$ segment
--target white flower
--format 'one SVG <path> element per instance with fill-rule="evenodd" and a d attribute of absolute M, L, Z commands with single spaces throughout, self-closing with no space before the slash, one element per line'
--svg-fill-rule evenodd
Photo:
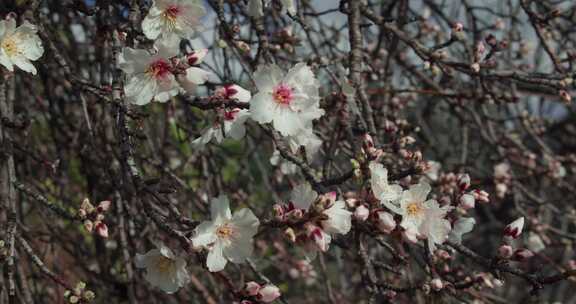
<path fill-rule="evenodd" d="M 254 75 L 255 82 L 259 92 L 253 98 L 250 104 L 250 109 L 254 120 L 262 124 L 267 123 L 272 123 L 274 128 L 280 132 L 283 136 L 297 135 L 305 129 L 308 129 L 311 121 L 320 117 L 324 114 L 323 110 L 319 108 L 319 100 L 318 91 L 319 85 L 310 68 L 304 63 L 300 63 L 296 65 L 285 75 L 277 65 L 267 65 L 258 67 Z"/>
<path fill-rule="evenodd" d="M 142 28 L 145 35 L 148 39 L 154 40 L 158 38 L 163 39 L 168 39 L 172 41 L 179 42 L 175 37 L 184 39 L 193 38 L 200 32 L 204 30 L 199 21 L 206 13 L 201 1 L 197 0 L 155 0 L 147 15 L 142 22 Z M 177 45 L 172 46 L 177 48 Z"/>
<path fill-rule="evenodd" d="M 152 99 L 161 102 L 165 102 L 179 93 L 180 88 L 172 72 L 172 66 L 170 58 L 175 56 L 178 51 L 163 44 L 157 44 L 157 54 L 150 54 L 147 50 L 135 49 L 125 47 L 118 57 L 119 66 L 127 75 L 128 81 L 124 88 L 125 96 L 132 104 L 143 105 L 148 104 Z"/>
<path fill-rule="evenodd" d="M 249 110 L 236 108 L 231 110 L 225 110 L 223 116 L 221 123 L 217 123 L 213 126 L 205 130 L 201 137 L 196 139 L 191 143 L 196 147 L 202 147 L 213 139 L 215 139 L 217 143 L 221 143 L 225 137 L 239 140 L 243 138 L 246 132 L 244 124 L 250 116 Z"/>
<path fill-rule="evenodd" d="M 229 200 L 224 194 L 211 200 L 211 215 L 212 221 L 205 221 L 196 228 L 196 233 L 192 240 L 194 247 L 206 247 L 209 251 L 206 263 L 209 271 L 214 272 L 220 271 L 224 269 L 228 261 L 235 263 L 241 263 L 251 256 L 253 250 L 252 239 L 257 232 L 259 224 L 259 220 L 255 216 L 249 209 L 245 208 L 239 210 L 232 215 L 229 206 Z"/>
<path fill-rule="evenodd" d="M 434 253 L 437 244 L 442 244 L 446 241 L 451 230 L 451 225 L 449 221 L 445 219 L 446 214 L 454 208 L 450 206 L 446 206 L 440 207 L 438 203 L 434 200 L 430 200 L 426 202 L 425 218 L 418 230 L 419 235 L 427 239 L 428 247 L 431 253 Z"/>
<path fill-rule="evenodd" d="M 449 235 L 449 241 L 452 242 L 459 244 L 462 242 L 462 237 L 463 235 L 472 231 L 474 226 L 476 222 L 474 218 L 468 217 L 470 218 L 461 218 L 456 221 L 452 230 Z"/>
<path fill-rule="evenodd" d="M 389 205 L 388 202 L 397 200 L 400 196 L 402 194 L 402 190 L 401 186 L 388 183 L 388 172 L 386 168 L 381 164 L 373 161 L 369 163 L 369 167 L 371 174 L 371 186 L 375 197 L 379 200 L 385 205 Z"/>
<path fill-rule="evenodd" d="M 189 282 L 189 275 L 186 269 L 186 261 L 181 257 L 176 257 L 169 248 L 161 244 L 160 244 L 158 249 L 151 250 L 144 255 L 136 254 L 135 262 L 136 268 L 145 268 L 146 270 L 145 279 L 152 285 L 159 288 L 165 292 L 170 294 L 175 292 Z"/>
<path fill-rule="evenodd" d="M 460 198 L 460 202 L 459 206 L 465 210 L 474 208 L 475 206 L 475 198 L 473 194 L 467 193 L 465 194 L 463 194 Z"/>
<path fill-rule="evenodd" d="M 505 227 L 504 231 L 504 235 L 507 236 L 517 239 L 521 234 L 524 226 L 524 217 L 520 217 Z"/>
<path fill-rule="evenodd" d="M 399 201 L 399 206 L 393 204 L 389 204 L 392 211 L 402 216 L 402 221 L 400 226 L 404 228 L 413 239 L 414 232 L 419 236 L 428 240 L 428 245 L 431 252 L 434 252 L 436 244 L 442 244 L 447 238 L 451 228 L 450 222 L 445 219 L 446 214 L 454 208 L 450 206 L 440 207 L 438 203 L 434 200 L 426 200 L 427 196 L 431 189 L 430 185 L 425 182 L 410 186 L 409 190 L 403 191 Z"/>
<path fill-rule="evenodd" d="M 41 40 L 37 34 L 37 28 L 26 20 L 20 26 L 16 27 L 16 20 L 12 18 L 4 20 L 0 20 L 0 64 L 10 71 L 14 71 L 14 65 L 26 72 L 36 75 L 37 71 L 33 64 L 29 61 L 36 61 L 42 56 L 44 51 Z"/>
<path fill-rule="evenodd" d="M 327 232 L 331 234 L 347 234 L 351 228 L 351 220 L 352 212 L 347 210 L 345 202 L 341 200 L 337 201 L 331 200 L 327 209 L 322 212 L 329 218 L 321 222 L 323 229 Z M 336 195 L 334 192 L 334 199 Z"/>
<path fill-rule="evenodd" d="M 403 191 L 399 200 L 399 208 L 394 204 L 389 204 L 392 211 L 402 216 L 401 228 L 402 227 L 407 230 L 412 228 L 418 230 L 426 216 L 426 208 L 429 201 L 425 201 L 431 189 L 430 185 L 426 183 L 418 183 L 420 184 L 413 185 L 407 190 Z"/>

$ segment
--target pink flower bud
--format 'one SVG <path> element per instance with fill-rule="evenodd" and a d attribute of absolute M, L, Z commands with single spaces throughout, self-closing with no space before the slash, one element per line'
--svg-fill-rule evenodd
<path fill-rule="evenodd" d="M 564 103 L 569 104 L 571 101 L 571 95 L 565 90 L 560 90 L 559 93 L 559 95 L 561 99 Z"/>
<path fill-rule="evenodd" d="M 396 227 L 396 223 L 392 214 L 389 213 L 384 211 L 379 211 L 376 213 L 377 217 L 377 226 L 381 231 L 385 233 L 389 233 L 393 231 Z"/>
<path fill-rule="evenodd" d="M 281 296 L 281 294 L 279 288 L 274 285 L 268 284 L 259 290 L 258 295 L 258 299 L 263 302 L 267 303 L 271 303 L 272 302 Z"/>
<path fill-rule="evenodd" d="M 98 206 L 97 208 L 97 212 L 101 213 L 105 212 L 110 208 L 111 204 L 111 202 L 109 201 L 101 201 Z"/>
<path fill-rule="evenodd" d="M 512 259 L 516 261 L 524 261 L 534 256 L 534 253 L 531 251 L 527 249 L 519 249 L 514 252 Z"/>
<path fill-rule="evenodd" d="M 460 32 L 463 31 L 463 24 L 461 22 L 457 22 L 453 24 L 452 29 L 452 30 L 456 32 Z"/>
<path fill-rule="evenodd" d="M 469 175 L 465 173 L 466 174 L 460 174 L 458 177 L 458 185 L 461 191 L 463 191 L 467 190 L 470 186 L 471 182 L 470 177 Z"/>
<path fill-rule="evenodd" d="M 430 283 L 431 286 L 433 290 L 438 291 L 439 291 L 444 287 L 443 282 L 438 278 L 434 278 Z"/>
<path fill-rule="evenodd" d="M 261 287 L 259 284 L 253 281 L 249 281 L 251 282 L 247 282 L 245 288 L 244 288 L 247 294 L 251 296 L 256 296 Z"/>
<path fill-rule="evenodd" d="M 367 133 L 363 135 L 363 143 L 365 148 L 372 148 L 374 147 L 374 143 L 372 138 L 370 134 Z"/>
<path fill-rule="evenodd" d="M 521 234 L 523 229 L 524 223 L 524 217 L 520 217 L 505 227 L 504 231 L 504 235 L 510 237 L 517 239 Z"/>
<path fill-rule="evenodd" d="M 504 259 L 509 259 L 513 254 L 513 248 L 509 245 L 503 245 L 499 247 L 498 252 L 499 257 L 503 258 Z"/>
<path fill-rule="evenodd" d="M 369 209 L 365 206 L 364 205 L 360 205 L 355 209 L 354 214 L 355 219 L 356 219 L 359 221 L 364 221 L 368 218 L 370 213 Z"/>
<path fill-rule="evenodd" d="M 96 224 L 96 233 L 100 236 L 104 238 L 106 238 L 109 236 L 108 231 L 108 227 L 102 222 L 100 222 Z"/>
<path fill-rule="evenodd" d="M 479 73 L 481 68 L 480 64 L 478 62 L 474 62 L 474 63 L 470 65 L 471 70 L 475 72 L 475 73 Z"/>
<path fill-rule="evenodd" d="M 466 210 L 469 209 L 473 209 L 475 206 L 475 200 L 474 195 L 470 194 L 463 194 L 460 198 L 460 207 L 461 207 Z"/>
<path fill-rule="evenodd" d="M 329 239 L 329 235 L 326 234 L 322 229 L 317 226 L 308 223 L 306 226 L 307 235 L 310 240 L 314 241 L 314 242 L 320 251 L 326 252 L 328 250 L 331 239 Z"/>
<path fill-rule="evenodd" d="M 206 55 L 207 55 L 208 49 L 201 49 L 193 52 L 187 56 L 187 61 L 190 66 L 195 65 L 201 64 L 203 60 Z"/>

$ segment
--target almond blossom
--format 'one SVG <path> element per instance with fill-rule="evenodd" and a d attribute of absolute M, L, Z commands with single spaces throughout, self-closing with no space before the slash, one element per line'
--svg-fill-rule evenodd
<path fill-rule="evenodd" d="M 229 205 L 229 201 L 225 194 L 211 200 L 211 215 L 212 221 L 203 221 L 196 229 L 195 235 L 192 239 L 193 247 L 204 247 L 208 249 L 208 254 L 206 264 L 210 272 L 217 272 L 224 269 L 228 261 L 235 263 L 243 263 L 246 259 L 252 255 L 253 248 L 252 239 L 258 230 L 259 222 L 258 218 L 247 208 L 240 209 L 232 215 Z"/>
<path fill-rule="evenodd" d="M 31 24 L 25 20 L 20 26 L 16 27 L 16 20 L 12 17 L 5 20 L 0 20 L 0 64 L 10 71 L 14 71 L 14 65 L 26 72 L 36 75 L 37 71 L 33 64 L 29 61 L 36 61 L 43 55 L 44 51 L 41 40 L 38 35 L 36 26 Z"/>
<path fill-rule="evenodd" d="M 178 42 L 179 40 L 174 38 L 174 36 L 179 38 L 186 39 L 195 37 L 198 33 L 204 30 L 200 22 L 201 18 L 207 14 L 201 0 L 154 0 L 151 8 L 142 22 L 142 29 L 146 37 L 151 40 L 160 39 L 166 39 Z M 177 44 L 172 46 L 177 48 Z"/>
<path fill-rule="evenodd" d="M 284 136 L 297 135 L 305 129 L 309 129 L 312 121 L 320 117 L 324 114 L 324 110 L 319 108 L 319 97 L 318 92 L 319 84 L 310 68 L 304 63 L 298 63 L 285 75 L 277 65 L 266 65 L 258 67 L 254 75 L 255 82 L 259 92 L 253 98 L 250 104 L 250 109 L 253 119 L 261 124 L 268 123 L 272 123 L 273 127 Z"/>
<path fill-rule="evenodd" d="M 203 61 L 208 52 L 208 49 L 198 49 L 187 55 L 186 59 L 188 66 L 183 74 L 177 74 L 177 80 L 180 85 L 185 92 L 189 94 L 194 94 L 198 85 L 202 85 L 202 84 L 215 78 L 215 75 L 212 73 L 199 67 L 199 66 Z M 244 92 L 241 93 L 245 94 Z"/>
<path fill-rule="evenodd" d="M 146 270 L 145 279 L 152 285 L 159 288 L 169 294 L 176 292 L 180 288 L 189 282 L 190 278 L 186 268 L 186 261 L 181 257 L 175 256 L 171 250 L 163 244 L 159 244 L 157 249 L 153 249 L 149 251 L 144 255 L 136 254 L 135 264 L 137 268 L 142 268 Z"/>
<path fill-rule="evenodd" d="M 402 187 L 398 185 L 390 184 L 388 182 L 388 172 L 386 168 L 381 164 L 373 161 L 374 162 L 370 162 L 369 167 L 371 175 L 371 187 L 375 197 L 387 206 L 388 202 L 397 200 L 400 196 L 402 192 Z"/>
<path fill-rule="evenodd" d="M 118 58 L 119 67 L 127 74 L 127 82 L 124 88 L 124 92 L 128 100 L 132 103 L 138 105 L 144 105 L 153 100 L 160 102 L 165 102 L 179 93 L 180 88 L 172 71 L 172 65 L 170 58 L 175 56 L 179 50 L 160 43 L 156 45 L 157 52 L 152 54 L 146 50 L 125 47 L 119 55 Z"/>
<path fill-rule="evenodd" d="M 391 203 L 386 205 L 392 211 L 402 216 L 402 220 L 400 226 L 405 229 L 407 237 L 413 240 L 415 236 L 427 239 L 430 251 L 433 252 L 436 244 L 441 244 L 446 240 L 451 229 L 450 222 L 445 219 L 446 214 L 454 208 L 450 206 L 441 206 L 434 200 L 426 200 L 431 188 L 428 183 L 422 182 L 412 186 L 407 190 L 403 191 L 397 204 Z"/>
<path fill-rule="evenodd" d="M 322 220 L 315 222 L 310 222 L 306 223 L 305 228 L 308 239 L 314 242 L 316 248 L 324 252 L 328 250 L 333 234 L 346 234 L 350 231 L 351 227 L 352 212 L 347 210 L 345 202 L 341 200 L 336 201 L 336 192 L 331 192 L 320 196 L 313 190 L 309 184 L 305 183 L 295 187 L 291 195 L 291 203 L 295 208 L 309 211 L 312 209 L 321 209 Z M 318 203 L 320 206 L 314 206 L 313 203 Z M 314 251 L 308 256 L 313 257 Z"/>

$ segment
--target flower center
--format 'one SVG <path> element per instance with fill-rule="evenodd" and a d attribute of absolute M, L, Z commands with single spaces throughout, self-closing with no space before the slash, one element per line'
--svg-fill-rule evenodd
<path fill-rule="evenodd" d="M 279 104 L 285 105 L 289 105 L 292 101 L 294 97 L 293 94 L 293 88 L 289 87 L 290 86 L 283 84 L 279 84 L 274 90 L 272 94 L 273 96 L 274 101 Z"/>
<path fill-rule="evenodd" d="M 170 272 L 173 268 L 175 264 L 175 260 L 174 262 L 173 260 L 163 256 L 159 256 L 157 261 L 156 263 L 156 267 L 158 271 L 162 273 L 166 273 Z"/>
<path fill-rule="evenodd" d="M 150 64 L 146 71 L 146 73 L 156 78 L 164 78 L 169 72 L 170 74 L 170 64 L 166 61 L 162 59 L 160 59 Z"/>
<path fill-rule="evenodd" d="M 180 14 L 180 10 L 179 6 L 175 5 L 171 5 L 166 8 L 162 14 L 162 16 L 165 21 L 169 27 L 174 27 L 176 23 L 176 20 L 179 14 Z"/>
<path fill-rule="evenodd" d="M 230 227 L 232 226 L 228 224 L 224 224 L 217 228 L 216 233 L 219 238 L 227 239 L 233 235 L 234 231 L 233 227 Z"/>
<path fill-rule="evenodd" d="M 233 121 L 235 118 L 238 112 L 239 111 L 235 109 L 230 111 L 225 111 L 224 114 L 224 119 L 227 121 Z"/>
<path fill-rule="evenodd" d="M 20 51 L 16 42 L 16 39 L 13 36 L 9 37 L 3 40 L 0 46 L 5 51 L 8 56 L 13 56 L 19 53 L 20 53 Z"/>
<path fill-rule="evenodd" d="M 422 212 L 422 208 L 420 204 L 416 202 L 411 202 L 413 203 L 408 204 L 407 208 L 406 206 L 407 214 L 410 216 L 416 216 Z"/>

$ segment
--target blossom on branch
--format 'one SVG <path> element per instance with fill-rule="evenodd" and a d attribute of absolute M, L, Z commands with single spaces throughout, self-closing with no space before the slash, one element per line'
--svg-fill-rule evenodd
<path fill-rule="evenodd" d="M 14 65 L 26 72 L 36 75 L 37 71 L 35 67 L 30 61 L 36 61 L 43 55 L 44 51 L 41 40 L 38 35 L 36 26 L 31 24 L 26 20 L 20 26 L 16 27 L 16 20 L 13 18 L 8 18 L 5 20 L 0 20 L 0 64 L 10 71 L 14 71 Z"/>
<path fill-rule="evenodd" d="M 146 270 L 145 279 L 152 285 L 159 288 L 169 294 L 176 292 L 180 288 L 189 282 L 190 278 L 186 268 L 186 261 L 181 257 L 175 256 L 171 250 L 163 244 L 159 244 L 157 249 L 153 249 L 149 251 L 144 255 L 136 254 L 135 264 L 137 268 L 142 268 Z"/>
<path fill-rule="evenodd" d="M 228 261 L 235 263 L 242 263 L 252 255 L 253 247 L 252 240 L 257 231 L 260 223 L 258 219 L 249 209 L 245 208 L 239 210 L 232 215 L 229 205 L 229 201 L 225 194 L 211 200 L 211 215 L 212 221 L 203 221 L 196 229 L 195 235 L 192 239 L 193 247 L 204 247 L 208 249 L 208 255 L 206 264 L 210 272 L 217 272 L 224 269 Z"/>
<path fill-rule="evenodd" d="M 176 37 L 183 39 L 193 38 L 204 29 L 199 20 L 206 15 L 206 11 L 201 1 L 197 0 L 155 0 L 147 15 L 142 22 L 142 29 L 146 37 L 151 40 L 160 39 L 165 39 L 171 41 L 172 46 L 176 48 L 179 46 L 173 43 L 180 41 Z"/>
<path fill-rule="evenodd" d="M 304 130 L 310 128 L 312 121 L 324 115 L 324 110 L 319 108 L 319 95 L 318 91 L 319 85 L 311 69 L 304 63 L 298 63 L 285 75 L 277 65 L 266 65 L 258 67 L 254 75 L 255 82 L 259 92 L 255 95 L 250 103 L 250 109 L 253 119 L 261 124 L 272 123 L 273 127 L 284 136 L 297 135 Z"/>
<path fill-rule="evenodd" d="M 157 53 L 153 54 L 146 50 L 125 47 L 118 56 L 119 67 L 127 74 L 127 82 L 124 87 L 124 92 L 128 100 L 132 103 L 138 105 L 144 105 L 153 100 L 160 102 L 165 102 L 179 93 L 180 87 L 172 71 L 173 68 L 170 59 L 176 55 L 178 50 L 170 47 L 164 44 L 156 44 Z"/>

